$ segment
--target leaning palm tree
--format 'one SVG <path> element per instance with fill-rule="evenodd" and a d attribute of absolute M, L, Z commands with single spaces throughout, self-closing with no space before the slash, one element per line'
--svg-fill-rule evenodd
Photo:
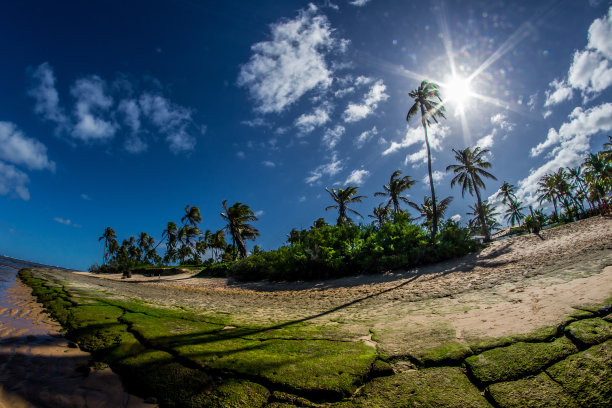
<path fill-rule="evenodd" d="M 551 174 L 547 174 L 542 177 L 538 183 L 538 188 L 536 192 L 539 194 L 537 198 L 538 198 L 540 205 L 544 201 L 552 202 L 554 209 L 555 220 L 558 218 L 557 197 L 557 193 L 555 181 Z"/>
<path fill-rule="evenodd" d="M 395 170 L 391 176 L 388 185 L 383 185 L 384 192 L 376 192 L 373 196 L 379 196 L 390 197 L 385 207 L 388 209 L 392 206 L 395 213 L 401 212 L 400 205 L 400 201 L 408 204 L 408 199 L 401 196 L 402 193 L 412 187 L 416 182 L 409 176 L 399 177 L 403 173 L 399 170 Z"/>
<path fill-rule="evenodd" d="M 224 212 L 221 213 L 222 218 L 227 221 L 227 225 L 223 230 L 229 233 L 232 238 L 233 248 L 238 250 L 239 254 L 243 258 L 247 256 L 247 250 L 245 240 L 255 240 L 258 235 L 259 237 L 259 231 L 248 223 L 250 222 L 259 220 L 258 218 L 250 208 L 250 207 L 240 202 L 237 202 L 229 208 L 227 205 L 227 200 L 223 200 L 222 204 Z"/>
<path fill-rule="evenodd" d="M 484 157 L 490 150 L 477 147 L 473 150 L 468 147 L 460 151 L 453 149 L 455 157 L 459 164 L 447 166 L 446 171 L 452 170 L 455 175 L 451 182 L 451 188 L 457 183 L 461 184 L 462 198 L 466 190 L 472 195 L 476 194 L 477 202 L 477 208 L 480 209 L 480 224 L 486 243 L 491 240 L 490 232 L 486 222 L 484 211 L 482 205 L 479 188 L 486 188 L 481 176 L 497 180 L 495 176 L 485 170 L 491 167 L 491 163 Z"/>
<path fill-rule="evenodd" d="M 353 221 L 348 217 L 347 213 L 352 213 L 362 218 L 364 217 L 355 210 L 348 208 L 348 205 L 354 203 L 358 203 L 367 196 L 356 196 L 358 187 L 353 186 L 349 186 L 345 189 L 338 188 L 330 190 L 326 188 L 325 190 L 328 192 L 336 204 L 326 207 L 326 211 L 333 209 L 338 209 L 339 215 L 337 221 L 337 225 L 345 225 Z"/>
<path fill-rule="evenodd" d="M 431 197 L 425 196 L 422 204 L 418 204 L 414 202 L 408 202 L 409 206 L 416 210 L 419 214 L 419 218 L 424 218 L 423 225 L 430 229 L 432 228 L 434 208 L 433 203 Z M 436 208 L 439 219 L 443 218 L 445 213 L 453 198 L 454 197 L 450 196 L 436 203 Z"/>
<path fill-rule="evenodd" d="M 112 254 L 111 249 L 115 249 L 118 245 L 116 241 L 117 236 L 113 228 L 109 227 L 106 227 L 104 232 L 102 236 L 100 237 L 98 241 L 105 240 L 104 246 L 104 250 L 103 261 L 104 265 Z M 113 246 L 113 240 L 116 243 Z"/>
<path fill-rule="evenodd" d="M 380 205 L 379 206 L 374 208 L 372 214 L 367 216 L 373 219 L 372 224 L 377 223 L 381 225 L 388 221 L 389 211 L 389 207 Z"/>
<path fill-rule="evenodd" d="M 468 224 L 470 228 L 474 231 L 481 231 L 486 230 L 488 231 L 501 228 L 497 218 L 500 214 L 495 211 L 496 210 L 488 201 L 484 201 L 478 207 L 478 203 L 476 206 L 467 206 L 472 211 L 466 214 L 473 216 L 473 218 L 469 220 Z M 484 221 L 485 227 L 483 228 L 482 218 Z"/>
<path fill-rule="evenodd" d="M 525 216 L 522 212 L 524 208 L 523 204 L 519 201 L 511 201 L 508 208 L 505 212 L 505 218 L 510 224 L 512 226 L 517 223 L 520 225 Z"/>
<path fill-rule="evenodd" d="M 423 80 L 417 89 L 410 92 L 409 96 L 414 100 L 414 104 L 410 108 L 406 117 L 407 123 L 420 112 L 421 123 L 424 130 L 428 164 L 428 171 L 431 194 L 433 205 L 433 210 L 432 241 L 437 232 L 438 218 L 434 186 L 433 181 L 431 165 L 431 157 L 429 141 L 427 132 L 427 128 L 431 123 L 432 120 L 438 123 L 438 117 L 445 118 L 444 113 L 444 108 L 438 87 L 435 83 L 431 83 Z"/>
<path fill-rule="evenodd" d="M 189 224 L 194 227 L 198 227 L 198 224 L 202 221 L 202 217 L 199 209 L 197 206 L 193 206 L 187 205 L 185 208 L 185 212 L 186 214 L 182 217 L 181 221 L 184 225 Z"/>

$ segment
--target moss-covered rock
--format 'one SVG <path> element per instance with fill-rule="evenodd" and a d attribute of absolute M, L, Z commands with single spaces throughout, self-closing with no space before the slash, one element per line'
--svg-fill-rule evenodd
<path fill-rule="evenodd" d="M 526 407 L 535 408 L 580 408 L 576 401 L 568 394 L 566 393 L 560 385 L 553 381 L 544 372 L 538 375 L 515 381 L 495 383 L 489 386 L 488 391 L 490 396 L 500 408 L 522 408 Z"/>
<path fill-rule="evenodd" d="M 609 339 L 612 339 L 612 323 L 606 321 L 600 318 L 592 318 L 594 319 L 589 319 L 577 321 L 570 324 L 565 328 L 566 335 L 583 347 L 587 347 L 592 345 L 599 344 Z"/>
<path fill-rule="evenodd" d="M 468 342 L 470 349 L 475 353 L 479 353 L 494 348 L 507 346 L 519 342 L 545 342 L 553 340 L 557 334 L 557 326 L 552 326 L 550 327 L 544 327 L 531 332 L 530 333 L 499 337 L 495 338 L 485 338 L 473 339 Z"/>
<path fill-rule="evenodd" d="M 516 379 L 537 373 L 547 366 L 569 355 L 578 351 L 569 339 L 563 337 L 549 343 L 529 343 L 521 342 L 508 346 L 489 350 L 477 355 L 469 357 L 465 361 L 467 367 L 471 373 L 481 384 L 485 384 Z"/>
<path fill-rule="evenodd" d="M 427 366 L 434 366 L 450 364 L 461 361 L 472 354 L 472 350 L 465 344 L 457 341 L 452 341 L 439 346 L 425 351 L 417 357 L 417 361 L 421 364 Z"/>
<path fill-rule="evenodd" d="M 562 386 L 564 390 L 571 394 L 581 407 L 590 408 L 607 408 L 612 406 L 612 339 L 602 344 L 594 346 L 582 352 L 573 355 L 549 367 L 546 371 L 551 378 Z"/>
<path fill-rule="evenodd" d="M 401 408 L 408 407 L 431 408 L 490 408 L 490 405 L 475 386 L 471 383 L 458 367 L 441 367 L 416 370 L 376 379 L 367 384 L 352 401 L 347 401 L 333 405 L 334 408 Z"/>

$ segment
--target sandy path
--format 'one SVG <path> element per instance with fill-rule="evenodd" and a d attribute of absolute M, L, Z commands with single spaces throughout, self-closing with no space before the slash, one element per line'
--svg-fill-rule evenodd
<path fill-rule="evenodd" d="M 612 296 L 612 268 L 605 268 L 612 264 L 612 217 L 595 217 L 542 232 L 541 238 L 533 234 L 496 242 L 478 254 L 418 269 L 368 276 L 359 276 L 319 282 L 284 283 L 237 283 L 222 279 L 200 279 L 187 274 L 158 278 L 135 277 L 130 281 L 111 276 L 100 279 L 89 274 L 58 273 L 79 287 L 104 290 L 161 304 L 187 307 L 208 313 L 231 316 L 235 324 L 269 324 L 304 319 L 320 324 L 338 325 L 351 339 L 366 336 L 371 328 L 375 330 L 381 346 L 388 352 L 402 354 L 410 351 L 419 338 L 454 338 L 461 340 L 530 332 L 540 327 L 558 324 L 574 311 L 572 306 L 602 303 Z"/>
<path fill-rule="evenodd" d="M 88 367 L 91 358 L 90 354 L 68 346 L 68 342 L 59 332 L 61 328 L 58 323 L 52 321 L 30 294 L 31 290 L 18 281 L 6 290 L 0 303 L 0 408 L 50 407 L 77 408 L 93 407 L 100 408 L 115 408 L 124 407 L 135 408 L 154 407 L 125 392 L 118 376 L 109 369 L 95 370 L 87 375 L 81 370 Z"/>

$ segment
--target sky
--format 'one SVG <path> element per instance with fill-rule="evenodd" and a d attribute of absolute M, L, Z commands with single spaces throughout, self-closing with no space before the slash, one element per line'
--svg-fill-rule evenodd
<path fill-rule="evenodd" d="M 429 192 L 423 131 L 417 118 L 406 122 L 411 92 L 425 79 L 439 84 L 447 116 L 429 130 L 437 197 L 455 197 L 446 214 L 466 225 L 468 208 L 476 199 L 450 187 L 451 174 L 444 171 L 454 160 L 453 150 L 478 145 L 488 150 L 495 180 L 485 180 L 484 197 L 497 204 L 495 195 L 504 180 L 516 186 L 520 200 L 537 207 L 537 180 L 560 167 L 577 166 L 588 153 L 599 150 L 612 129 L 612 8 L 610 0 L 516 1 L 412 1 L 408 0 L 258 1 L 36 1 L 4 2 L 0 16 L 0 254 L 55 265 L 83 269 L 102 259 L 103 245 L 97 240 L 107 226 L 113 227 L 121 240 L 144 230 L 158 240 L 168 220 L 179 223 L 186 205 L 198 205 L 203 217 L 202 230 L 223 228 L 221 201 L 246 203 L 256 212 L 261 235 L 254 244 L 268 250 L 283 245 L 291 228 L 307 228 L 320 216 L 333 223 L 338 215 L 324 209 L 333 203 L 325 189 L 355 185 L 367 199 L 353 207 L 366 218 L 382 200 L 374 195 L 397 169 L 418 182 L 408 192 L 408 199 L 420 203 Z"/>

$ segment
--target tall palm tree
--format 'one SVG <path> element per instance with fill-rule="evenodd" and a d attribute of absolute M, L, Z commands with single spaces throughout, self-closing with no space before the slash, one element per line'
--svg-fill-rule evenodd
<path fill-rule="evenodd" d="M 567 168 L 568 173 L 572 187 L 576 189 L 579 193 L 575 196 L 581 204 L 586 199 L 589 206 L 591 210 L 594 208 L 592 202 L 588 199 L 588 195 L 586 187 L 586 183 L 584 179 L 581 166 L 577 166 L 576 168 Z M 583 213 L 585 208 L 582 205 Z"/>
<path fill-rule="evenodd" d="M 137 242 L 137 244 L 140 250 L 142 258 L 143 261 L 146 262 L 149 251 L 151 249 L 152 237 L 151 237 L 145 232 L 141 232 L 138 237 Z"/>
<path fill-rule="evenodd" d="M 389 212 L 389 208 L 387 204 L 387 206 L 382 206 L 382 204 L 373 209 L 373 213 L 367 216 L 373 219 L 372 224 L 377 223 L 381 225 L 388 221 Z"/>
<path fill-rule="evenodd" d="M 383 185 L 384 192 L 376 192 L 373 196 L 379 196 L 390 197 L 385 207 L 388 209 L 392 206 L 395 213 L 401 212 L 400 205 L 400 201 L 408 204 L 408 199 L 401 196 L 402 193 L 412 187 L 416 182 L 409 176 L 399 177 L 403 173 L 399 170 L 395 170 L 391 176 L 388 185 Z"/>
<path fill-rule="evenodd" d="M 480 224 L 486 242 L 491 240 L 490 232 L 487 226 L 486 220 L 481 200 L 479 188 L 486 188 L 481 176 L 497 180 L 495 176 L 484 169 L 491 168 L 491 164 L 484 156 L 490 151 L 476 146 L 473 150 L 468 147 L 460 151 L 453 149 L 455 157 L 459 164 L 447 166 L 446 171 L 452 170 L 455 175 L 451 182 L 451 188 L 457 183 L 461 184 L 462 198 L 466 190 L 472 195 L 476 194 L 477 202 L 477 208 L 480 209 Z"/>
<path fill-rule="evenodd" d="M 515 189 L 516 190 L 515 186 L 508 183 L 508 182 L 504 181 L 501 187 L 497 196 L 502 198 L 502 203 L 505 204 L 511 203 L 517 200 L 515 193 Z"/>
<path fill-rule="evenodd" d="M 419 214 L 419 218 L 424 218 L 423 225 L 431 229 L 432 227 L 434 209 L 433 203 L 431 197 L 425 196 L 422 204 L 418 204 L 414 202 L 408 202 L 409 206 L 416 210 Z M 436 205 L 437 212 L 439 219 L 442 219 L 448 207 L 453 199 L 453 197 L 449 196 L 438 202 Z"/>
<path fill-rule="evenodd" d="M 98 241 L 104 240 L 104 249 L 103 262 L 105 265 L 109 258 L 115 251 L 111 251 L 111 249 L 115 249 L 119 246 L 116 241 L 117 236 L 113 228 L 109 227 L 106 227 L 103 235 L 99 237 Z M 114 240 L 115 245 L 112 244 Z"/>
<path fill-rule="evenodd" d="M 347 214 L 349 212 L 357 215 L 363 218 L 363 216 L 355 210 L 348 208 L 348 205 L 354 203 L 358 203 L 367 196 L 356 196 L 358 187 L 353 186 L 349 186 L 345 189 L 338 188 L 330 190 L 326 188 L 325 190 L 328 192 L 336 204 L 326 207 L 326 211 L 333 209 L 338 209 L 339 215 L 337 221 L 337 225 L 344 225 L 348 223 L 352 223 L 352 221 Z"/>
<path fill-rule="evenodd" d="M 466 214 L 474 216 L 468 223 L 470 228 L 475 231 L 482 231 L 486 229 L 488 231 L 501 227 L 496 218 L 499 214 L 495 209 L 488 201 L 484 201 L 478 207 L 478 203 L 476 206 L 467 206 L 472 211 Z M 483 218 L 485 226 L 483 229 L 482 222 Z"/>
<path fill-rule="evenodd" d="M 513 226 L 516 222 L 520 225 L 525 216 L 522 212 L 524 208 L 523 204 L 519 201 L 511 201 L 508 208 L 505 212 L 505 219 Z"/>
<path fill-rule="evenodd" d="M 436 203 L 435 193 L 432 174 L 430 146 L 427 132 L 427 128 L 431 123 L 432 120 L 438 123 L 438 117 L 445 118 L 444 114 L 445 110 L 443 105 L 438 86 L 434 83 L 423 81 L 417 89 L 410 92 L 409 96 L 414 100 L 414 104 L 410 108 L 406 117 L 407 123 L 420 112 L 421 123 L 424 130 L 428 164 L 428 172 L 433 208 L 432 241 L 437 233 L 438 217 Z"/>
<path fill-rule="evenodd" d="M 227 200 L 223 200 L 222 204 L 224 212 L 221 213 L 222 218 L 228 222 L 224 230 L 232 236 L 233 247 L 238 249 L 238 251 L 241 257 L 247 257 L 247 250 L 245 240 L 254 240 L 260 235 L 258 230 L 248 223 L 259 220 L 258 218 L 248 206 L 240 202 L 237 202 L 229 208 L 227 205 Z"/>
<path fill-rule="evenodd" d="M 544 201 L 552 202 L 554 209 L 555 218 L 558 218 L 557 198 L 557 194 L 555 180 L 551 174 L 547 174 L 542 177 L 538 183 L 538 188 L 536 192 L 539 194 L 538 199 L 540 204 Z"/>
<path fill-rule="evenodd" d="M 194 227 L 198 227 L 198 224 L 202 221 L 202 217 L 199 209 L 197 206 L 193 206 L 187 205 L 185 208 L 185 212 L 186 214 L 182 217 L 181 221 L 184 225 L 189 224 Z"/>

